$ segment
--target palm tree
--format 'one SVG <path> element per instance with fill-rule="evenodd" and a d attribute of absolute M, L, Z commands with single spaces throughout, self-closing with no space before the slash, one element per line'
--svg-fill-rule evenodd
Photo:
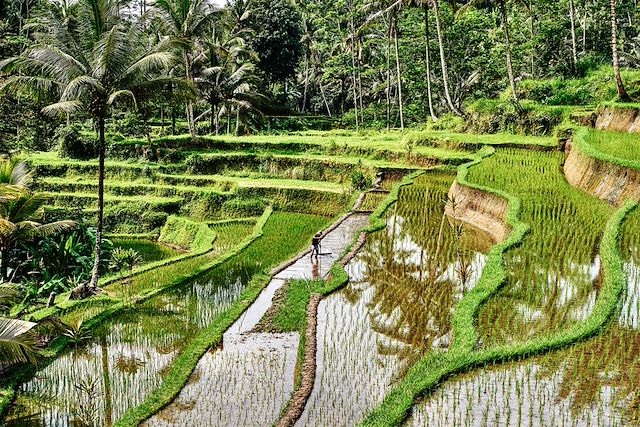
<path fill-rule="evenodd" d="M 179 80 L 161 75 L 161 71 L 172 64 L 174 57 L 170 50 L 176 43 L 166 39 L 157 43 L 145 39 L 143 19 L 133 22 L 124 22 L 118 18 L 117 2 L 113 0 L 82 0 L 79 4 L 77 22 L 71 27 L 55 13 L 48 13 L 39 20 L 36 37 L 37 43 L 21 55 L 0 63 L 0 70 L 12 70 L 17 72 L 3 84 L 3 90 L 56 90 L 61 94 L 58 102 L 42 109 L 47 114 L 89 112 L 97 125 L 99 142 L 98 211 L 94 268 L 88 288 L 95 289 L 98 281 L 103 227 L 105 135 L 105 122 L 112 105 L 122 98 L 128 98 L 136 106 L 135 93 L 155 91 L 171 83 L 180 84 Z"/>
<path fill-rule="evenodd" d="M 611 35 L 612 61 L 618 96 L 619 100 L 625 102 L 631 101 L 631 98 L 627 92 L 622 81 L 619 67 L 619 63 L 617 43 L 617 11 L 616 13 L 617 0 L 610 0 Z"/>
<path fill-rule="evenodd" d="M 195 68 L 195 83 L 209 105 L 209 110 L 203 114 L 210 114 L 211 122 L 211 133 L 218 134 L 219 124 L 219 116 L 233 105 L 238 112 L 240 103 L 244 101 L 251 103 L 252 88 L 256 78 L 254 73 L 255 68 L 252 62 L 257 60 L 255 53 L 249 50 L 243 38 L 235 37 L 221 44 L 214 36 L 213 40 L 207 40 L 207 52 L 201 63 L 197 62 Z"/>
<path fill-rule="evenodd" d="M 165 31 L 175 40 L 180 40 L 186 80 L 192 84 L 195 80 L 194 71 L 194 62 L 200 52 L 197 48 L 196 39 L 209 30 L 211 21 L 217 16 L 212 5 L 205 0 L 158 0 L 154 4 L 156 14 L 160 17 L 159 22 L 165 26 Z M 196 138 L 195 118 L 193 108 L 193 100 L 188 100 L 186 111 L 188 126 L 192 139 Z"/>
<path fill-rule="evenodd" d="M 391 46 L 393 45 L 394 49 L 396 70 L 397 86 L 400 121 L 401 130 L 404 130 L 404 110 L 402 90 L 401 65 L 399 55 L 398 26 L 398 14 L 406 0 L 398 0 L 390 2 L 381 2 L 374 0 L 367 4 L 367 9 L 375 8 L 379 10 L 372 14 L 368 19 L 365 25 L 384 15 L 387 26 L 387 53 L 386 57 L 387 63 L 387 114 L 389 123 L 390 109 L 390 87 L 391 77 L 390 66 Z"/>
<path fill-rule="evenodd" d="M 489 3 L 494 4 L 498 9 L 500 13 L 503 27 L 506 56 L 506 62 L 507 70 L 512 97 L 513 102 L 517 105 L 519 104 L 515 79 L 513 68 L 511 47 L 508 16 L 506 4 L 507 0 L 489 0 Z M 476 6 L 487 3 L 487 0 L 472 0 L 460 9 L 459 13 L 463 13 L 468 7 Z M 521 0 L 518 1 L 528 10 L 529 6 Z M 434 0 L 434 4 L 438 1 Z"/>
<path fill-rule="evenodd" d="M 0 205 L 0 252 L 2 263 L 0 269 L 2 281 L 8 279 L 9 256 L 11 251 L 19 243 L 54 234 L 76 227 L 76 222 L 66 220 L 49 223 L 44 223 L 37 222 L 44 216 L 43 207 L 48 201 L 47 197 L 41 194 L 31 194 L 24 192 Z"/>

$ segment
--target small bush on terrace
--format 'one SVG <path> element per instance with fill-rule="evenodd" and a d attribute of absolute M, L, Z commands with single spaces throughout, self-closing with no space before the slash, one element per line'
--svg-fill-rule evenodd
<path fill-rule="evenodd" d="M 222 215 L 226 217 L 242 217 L 259 216 L 264 210 L 266 206 L 265 200 L 261 198 L 250 198 L 248 199 L 234 198 L 223 203 L 222 208 Z"/>
<path fill-rule="evenodd" d="M 59 127 L 55 133 L 55 138 L 58 144 L 58 149 L 60 157 L 64 157 L 76 159 L 89 159 L 97 157 L 98 154 L 96 140 L 87 137 L 82 134 L 80 125 L 76 124 Z"/>

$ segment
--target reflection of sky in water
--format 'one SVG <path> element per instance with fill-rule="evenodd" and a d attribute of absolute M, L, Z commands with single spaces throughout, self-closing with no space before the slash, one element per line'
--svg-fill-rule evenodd
<path fill-rule="evenodd" d="M 380 403 L 399 375 L 421 355 L 433 348 L 446 349 L 450 340 L 448 318 L 453 307 L 445 309 L 463 296 L 464 289 L 461 284 L 460 262 L 456 258 L 453 247 L 451 229 L 447 220 L 444 224 L 443 250 L 439 257 L 439 263 L 447 263 L 438 267 L 434 283 L 429 281 L 427 269 L 433 258 L 425 246 L 435 247 L 442 214 L 425 221 L 423 215 L 430 213 L 428 209 L 403 216 L 397 212 L 403 209 L 400 201 L 397 211 L 386 219 L 386 230 L 369 236 L 367 244 L 346 268 L 351 281 L 345 289 L 328 297 L 320 303 L 318 315 L 318 331 L 317 374 L 312 394 L 296 426 L 321 426 L 356 425 L 368 411 Z M 467 278 L 466 290 L 473 288 L 479 279 L 487 256 L 463 245 L 461 249 L 468 260 L 470 271 Z M 430 288 L 436 297 L 443 292 L 454 295 L 441 300 L 447 305 L 444 309 L 434 300 L 424 301 L 420 299 L 429 294 Z M 437 211 L 441 201 L 437 199 L 429 199 L 431 211 Z M 394 285 L 407 292 L 407 299 L 393 293 Z M 415 191 L 416 198 L 425 194 Z M 410 227 L 426 222 L 422 227 Z"/>
<path fill-rule="evenodd" d="M 541 366 L 534 364 L 521 364 L 510 368 L 486 371 L 449 382 L 442 386 L 425 402 L 414 407 L 412 417 L 407 424 L 414 427 L 431 426 L 483 426 L 487 425 L 506 426 L 605 426 L 624 425 L 620 405 L 625 404 L 615 400 L 612 386 L 602 386 L 598 393 L 598 403 L 577 411 L 573 408 L 573 395 L 566 396 L 560 395 L 564 372 L 562 368 L 549 375 L 543 375 Z"/>
<path fill-rule="evenodd" d="M 215 316 L 228 308 L 238 297 L 244 288 L 246 281 L 233 272 L 227 277 L 214 276 L 211 280 L 196 282 L 189 288 L 159 296 L 108 324 L 102 340 L 98 337 L 56 359 L 49 365 L 37 373 L 33 379 L 22 385 L 18 400 L 35 419 L 29 425 L 66 426 L 77 416 L 79 407 L 90 407 L 97 417 L 95 425 L 104 425 L 106 421 L 106 402 L 105 371 L 108 375 L 112 408 L 111 412 L 112 420 L 117 420 L 131 407 L 140 404 L 151 391 L 161 385 L 163 372 L 168 369 L 173 359 L 193 334 L 207 326 Z M 88 392 L 79 390 L 78 385 L 93 383 L 96 396 L 91 399 Z M 15 415 L 9 414 L 7 420 L 11 420 Z M 17 416 L 21 408 L 14 408 Z M 17 420 L 15 425 L 25 425 Z"/>
<path fill-rule="evenodd" d="M 639 301 L 640 297 L 640 267 L 633 257 L 629 261 L 624 264 L 624 270 L 627 280 L 627 285 L 625 289 L 623 301 L 618 321 L 621 326 L 636 329 L 638 329 L 640 325 Z"/>

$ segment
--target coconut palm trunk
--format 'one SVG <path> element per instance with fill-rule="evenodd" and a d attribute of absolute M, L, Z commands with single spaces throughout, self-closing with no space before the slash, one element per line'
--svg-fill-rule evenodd
<path fill-rule="evenodd" d="M 386 110 L 387 130 L 390 130 L 391 126 L 391 68 L 390 64 L 391 50 L 391 26 L 389 26 L 387 38 L 386 61 Z"/>
<path fill-rule="evenodd" d="M 353 20 L 353 16 L 351 19 L 351 51 L 352 73 L 352 92 L 354 105 L 355 115 L 355 119 L 356 131 L 359 131 L 359 119 L 358 108 L 357 85 L 356 67 L 355 50 L 355 28 Z"/>
<path fill-rule="evenodd" d="M 439 0 L 433 0 L 433 8 L 435 17 L 438 42 L 443 80 L 444 91 L 447 104 L 451 110 L 453 112 L 458 115 L 462 115 L 461 111 L 455 106 L 452 100 L 449 89 L 449 83 L 447 66 L 444 49 L 444 45 L 441 27 L 439 8 Z"/>
<path fill-rule="evenodd" d="M 394 25 L 394 46 L 395 50 L 396 70 L 397 74 L 398 102 L 399 108 L 400 124 L 401 130 L 404 130 L 404 118 L 403 109 L 402 86 L 401 67 L 399 55 L 399 45 L 397 29 L 397 21 Z"/>
<path fill-rule="evenodd" d="M 98 206 L 95 247 L 94 264 L 89 287 L 93 289 L 97 288 L 99 276 L 99 271 L 101 260 L 103 224 L 104 202 L 105 156 L 105 120 L 104 113 L 101 113 L 98 118 L 99 135 L 98 148 L 99 161 L 98 182 Z"/>
<path fill-rule="evenodd" d="M 611 37 L 612 59 L 614 75 L 616 82 L 618 96 L 620 101 L 626 102 L 631 101 L 631 97 L 627 93 L 622 80 L 619 67 L 619 62 L 617 44 L 617 12 L 616 10 L 617 0 L 610 0 Z"/>
<path fill-rule="evenodd" d="M 572 50 L 574 73 L 577 68 L 577 46 L 576 25 L 575 8 L 573 0 L 569 0 L 569 9 L 571 29 Z"/>
<path fill-rule="evenodd" d="M 430 58 L 430 51 L 429 47 L 430 43 L 429 28 L 429 5 L 427 0 L 423 2 L 424 13 L 425 33 L 425 51 L 426 73 L 427 92 L 428 98 L 428 105 L 431 118 L 433 121 L 437 120 L 437 116 L 435 114 L 433 106 L 432 95 L 431 81 Z"/>
<path fill-rule="evenodd" d="M 511 51 L 509 30 L 508 21 L 507 11 L 506 6 L 506 0 L 499 0 L 498 4 L 502 19 L 503 27 L 505 38 L 506 62 L 509 81 L 512 93 L 512 98 L 517 105 L 519 101 L 516 90 L 516 86 L 512 62 L 512 56 Z"/>
<path fill-rule="evenodd" d="M 186 106 L 186 113 L 189 130 L 192 139 L 195 139 L 197 135 L 196 134 L 195 123 L 193 109 L 193 100 L 189 99 Z M 188 81 L 193 84 L 194 81 L 193 76 L 193 65 L 189 53 L 185 52 L 184 55 L 185 66 L 185 70 L 186 76 Z"/>

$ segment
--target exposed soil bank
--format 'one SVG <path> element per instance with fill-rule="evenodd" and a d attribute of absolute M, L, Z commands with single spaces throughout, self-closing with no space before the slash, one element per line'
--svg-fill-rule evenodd
<path fill-rule="evenodd" d="M 640 200 L 640 171 L 622 166 L 583 154 L 573 143 L 566 146 L 567 156 L 564 166 L 564 173 L 567 180 L 571 185 L 610 203 L 619 207 L 627 199 Z"/>
<path fill-rule="evenodd" d="M 451 187 L 448 194 L 450 201 L 446 207 L 446 214 L 451 217 L 469 224 L 488 234 L 497 242 L 501 242 L 505 240 L 510 232 L 510 228 L 506 221 L 506 217 L 508 209 L 508 201 L 498 196 L 491 193 L 471 188 L 454 181 Z"/>
<path fill-rule="evenodd" d="M 640 109 L 628 108 L 605 107 L 598 113 L 595 123 L 595 129 L 614 131 L 633 133 L 640 133 Z"/>

